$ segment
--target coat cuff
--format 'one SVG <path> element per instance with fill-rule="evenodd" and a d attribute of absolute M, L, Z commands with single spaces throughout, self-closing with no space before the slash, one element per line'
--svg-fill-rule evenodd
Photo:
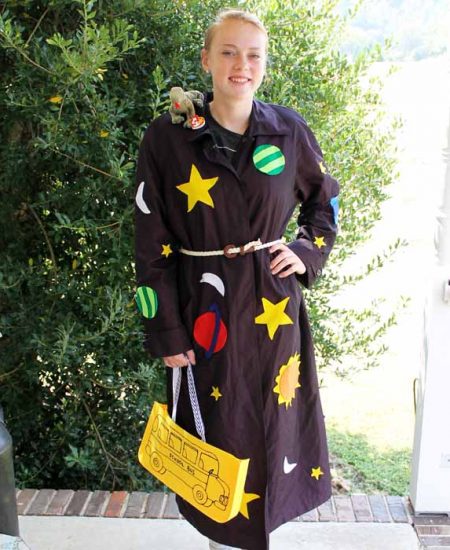
<path fill-rule="evenodd" d="M 165 357 L 187 352 L 188 350 L 192 349 L 193 346 L 191 341 L 184 326 L 180 326 L 172 329 L 161 331 L 155 331 L 153 326 L 151 330 L 147 325 L 147 320 L 143 318 L 144 326 L 144 347 L 150 354 L 153 358 Z"/>
<path fill-rule="evenodd" d="M 300 238 L 286 245 L 302 260 L 306 268 L 306 272 L 303 274 L 295 274 L 298 281 L 307 289 L 311 288 L 315 280 L 321 273 L 321 267 L 322 259 L 320 251 L 315 246 L 312 242 L 304 238 Z"/>

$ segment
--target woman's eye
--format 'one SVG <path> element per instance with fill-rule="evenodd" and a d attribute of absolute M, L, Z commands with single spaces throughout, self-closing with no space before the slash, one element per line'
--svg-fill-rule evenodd
<path fill-rule="evenodd" d="M 257 59 L 261 58 L 260 57 L 260 55 L 258 54 L 252 54 L 250 57 Z"/>
<path fill-rule="evenodd" d="M 223 55 L 233 55 L 233 52 L 229 51 L 223 51 L 223 53 L 222 51 Z"/>

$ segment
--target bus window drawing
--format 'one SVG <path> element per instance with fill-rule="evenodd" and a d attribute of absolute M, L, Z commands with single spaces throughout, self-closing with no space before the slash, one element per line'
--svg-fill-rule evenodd
<path fill-rule="evenodd" d="M 147 444 L 146 451 L 155 470 L 163 474 L 168 470 L 191 489 L 193 496 L 198 503 L 205 506 L 209 506 L 213 504 L 224 511 L 229 501 L 229 485 L 219 477 L 219 462 L 217 456 L 199 449 L 187 442 L 183 436 L 165 425 L 164 419 L 160 414 L 153 420 L 152 430 L 154 437 L 154 445 Z"/>
<path fill-rule="evenodd" d="M 219 522 L 225 522 L 238 514 L 241 506 L 250 459 L 240 459 L 195 437 L 176 424 L 167 413 L 167 404 L 154 403 L 139 450 L 139 461 L 146 469 L 171 489 L 204 513 Z"/>

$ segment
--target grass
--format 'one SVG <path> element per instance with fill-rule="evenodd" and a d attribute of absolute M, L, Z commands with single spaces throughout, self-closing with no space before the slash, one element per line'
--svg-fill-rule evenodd
<path fill-rule="evenodd" d="M 336 478 L 344 480 L 344 485 L 353 493 L 380 493 L 404 496 L 408 494 L 409 488 L 411 449 L 389 449 L 382 451 L 378 448 L 370 444 L 365 434 L 358 434 L 340 431 L 335 425 L 327 426 L 327 432 L 330 456 L 330 463 Z M 349 492 L 345 490 L 339 492 Z"/>

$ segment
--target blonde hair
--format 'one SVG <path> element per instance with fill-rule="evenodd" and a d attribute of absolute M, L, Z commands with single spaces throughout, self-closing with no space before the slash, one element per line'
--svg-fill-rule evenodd
<path fill-rule="evenodd" d="M 216 30 L 223 22 L 230 20 L 236 20 L 252 24 L 262 31 L 266 37 L 266 52 L 268 48 L 268 32 L 259 18 L 255 15 L 246 11 L 238 9 L 224 9 L 218 13 L 214 21 L 207 29 L 205 33 L 204 44 L 204 49 L 209 50 Z"/>

